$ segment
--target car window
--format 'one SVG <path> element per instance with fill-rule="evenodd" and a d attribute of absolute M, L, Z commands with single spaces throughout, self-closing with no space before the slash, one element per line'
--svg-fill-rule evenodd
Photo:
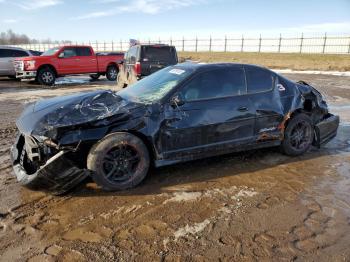
<path fill-rule="evenodd" d="M 217 69 L 207 72 L 201 73 L 194 78 L 182 89 L 181 93 L 186 101 L 193 101 L 203 99 L 209 99 L 214 98 L 234 96 L 246 94 L 246 86 L 244 72 L 242 68 L 234 68 L 229 68 Z"/>
<path fill-rule="evenodd" d="M 70 47 L 66 48 L 65 48 L 63 52 L 64 54 L 64 58 L 67 58 L 72 57 L 77 55 L 76 52 L 76 48 Z"/>
<path fill-rule="evenodd" d="M 7 49 L 0 49 L 0 58 L 8 57 L 7 56 L 8 54 Z"/>
<path fill-rule="evenodd" d="M 143 46 L 142 49 L 142 61 L 149 62 L 160 62 L 174 64 L 176 63 L 176 52 L 174 48 L 170 46 Z"/>
<path fill-rule="evenodd" d="M 129 51 L 129 62 L 133 64 L 136 63 L 137 57 L 137 50 L 138 50 L 136 46 L 132 47 L 131 47 Z"/>
<path fill-rule="evenodd" d="M 28 56 L 28 55 L 25 51 L 21 50 L 9 49 L 0 49 L 0 57 L 21 57 Z"/>
<path fill-rule="evenodd" d="M 14 57 L 24 57 L 29 56 L 27 52 L 22 50 L 13 50 L 13 53 Z"/>
<path fill-rule="evenodd" d="M 77 56 L 90 56 L 92 55 L 91 50 L 90 48 L 86 47 L 77 47 L 76 50 Z"/>
<path fill-rule="evenodd" d="M 266 69 L 252 66 L 246 66 L 245 69 L 247 81 L 248 93 L 254 93 L 266 91 L 271 90 L 273 86 L 273 76 L 272 72 Z"/>

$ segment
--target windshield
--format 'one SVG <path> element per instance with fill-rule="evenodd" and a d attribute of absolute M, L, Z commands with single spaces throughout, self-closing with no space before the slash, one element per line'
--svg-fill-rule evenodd
<path fill-rule="evenodd" d="M 173 66 L 163 69 L 149 76 L 130 86 L 125 89 L 118 92 L 118 94 L 125 99 L 138 102 L 147 103 L 151 103 L 159 100 L 169 93 L 171 90 L 186 78 L 194 71 L 187 68 L 186 69 Z"/>
<path fill-rule="evenodd" d="M 54 54 L 58 51 L 59 51 L 60 48 L 59 47 L 55 47 L 55 48 L 48 49 L 48 50 L 41 54 L 41 56 L 50 56 Z"/>

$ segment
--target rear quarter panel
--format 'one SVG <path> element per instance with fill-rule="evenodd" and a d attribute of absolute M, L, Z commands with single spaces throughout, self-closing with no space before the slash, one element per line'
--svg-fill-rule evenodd
<path fill-rule="evenodd" d="M 98 55 L 96 56 L 98 63 L 98 71 L 102 73 L 106 72 L 108 65 L 112 64 L 116 64 L 116 66 L 118 62 L 122 60 L 124 56 L 122 55 Z"/>

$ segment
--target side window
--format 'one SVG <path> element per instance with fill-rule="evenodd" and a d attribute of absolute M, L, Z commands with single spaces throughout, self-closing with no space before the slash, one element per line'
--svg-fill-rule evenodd
<path fill-rule="evenodd" d="M 76 48 L 72 47 L 67 47 L 69 48 L 65 48 L 63 52 L 64 54 L 64 58 L 67 58 L 72 57 L 77 55 L 76 52 Z"/>
<path fill-rule="evenodd" d="M 224 68 L 201 73 L 194 78 L 184 87 L 182 91 L 182 95 L 186 101 L 191 101 L 203 99 L 209 99 L 214 98 L 234 96 L 246 94 L 246 86 L 244 72 L 242 68 Z"/>
<path fill-rule="evenodd" d="M 271 90 L 273 87 L 273 74 L 269 70 L 257 67 L 250 66 L 246 66 L 245 69 L 247 81 L 248 93 L 256 93 Z"/>
<path fill-rule="evenodd" d="M 9 57 L 14 57 L 14 53 L 13 51 L 15 50 L 9 49 L 1 49 L 0 53 L 0 57 L 8 58 Z"/>
<path fill-rule="evenodd" d="M 86 47 L 77 47 L 76 50 L 77 56 L 90 56 L 92 55 L 91 50 L 90 48 Z"/>
<path fill-rule="evenodd" d="M 28 53 L 22 50 L 13 50 L 13 56 L 16 57 L 25 57 L 30 55 L 26 54 Z"/>
<path fill-rule="evenodd" d="M 137 47 L 135 46 L 131 48 L 130 49 L 129 53 L 130 57 L 130 63 L 132 63 L 132 64 L 136 63 L 137 51 Z"/>
<path fill-rule="evenodd" d="M 6 57 L 6 54 L 5 49 L 0 49 L 0 58 L 2 58 Z"/>

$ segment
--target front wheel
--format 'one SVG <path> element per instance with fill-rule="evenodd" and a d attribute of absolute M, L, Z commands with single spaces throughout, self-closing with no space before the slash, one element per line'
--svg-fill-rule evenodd
<path fill-rule="evenodd" d="M 284 138 L 281 145 L 283 153 L 287 155 L 294 156 L 300 155 L 304 153 L 309 149 L 312 144 L 314 137 L 314 129 L 310 118 L 307 114 L 300 113 L 292 118 L 285 129 Z"/>
<path fill-rule="evenodd" d="M 112 66 L 108 66 L 106 73 L 106 78 L 110 81 L 115 81 L 117 79 L 118 71 L 117 67 L 114 65 L 110 65 Z"/>
<path fill-rule="evenodd" d="M 88 169 L 92 170 L 92 177 L 95 182 L 105 190 L 112 191 L 129 189 L 137 185 L 146 177 L 150 164 L 150 159 L 148 150 L 142 140 L 132 134 L 123 132 L 119 132 L 108 135 L 92 147 L 88 156 L 87 163 Z"/>
<path fill-rule="evenodd" d="M 45 68 L 40 69 L 38 73 L 37 78 L 40 84 L 50 86 L 54 85 L 56 78 L 55 74 L 51 68 L 47 67 Z"/>

